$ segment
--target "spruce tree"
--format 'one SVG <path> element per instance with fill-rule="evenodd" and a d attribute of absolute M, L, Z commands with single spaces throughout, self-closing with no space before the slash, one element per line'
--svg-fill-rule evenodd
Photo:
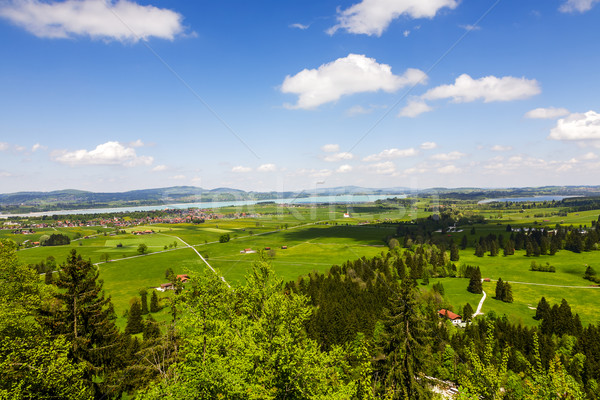
<path fill-rule="evenodd" d="M 467 321 L 471 320 L 474 312 L 472 306 L 468 303 L 467 302 L 463 309 L 463 313 L 462 317 L 463 321 Z"/>
<path fill-rule="evenodd" d="M 140 301 L 136 297 L 132 302 L 130 308 L 128 317 L 128 321 L 125 330 L 125 334 L 134 334 L 142 332 L 143 328 L 143 322 L 142 318 Z"/>
<path fill-rule="evenodd" d="M 499 278 L 496 284 L 495 293 L 496 300 L 504 301 L 505 291 L 505 285 L 501 278 Z"/>
<path fill-rule="evenodd" d="M 545 297 L 542 297 L 537 306 L 536 311 L 535 319 L 537 320 L 541 320 L 545 318 L 549 314 L 550 310 L 550 306 L 548 302 L 546 301 Z"/>
<path fill-rule="evenodd" d="M 482 294 L 482 290 L 481 273 L 479 267 L 477 267 L 472 271 L 469 283 L 467 290 L 472 293 L 478 294 Z"/>
<path fill-rule="evenodd" d="M 148 314 L 148 308 L 147 295 L 147 291 L 146 289 L 142 289 L 141 291 L 140 289 L 141 305 L 141 314 L 144 315 Z"/>
<path fill-rule="evenodd" d="M 150 312 L 154 313 L 160 311 L 160 309 L 158 297 L 155 290 L 153 290 L 150 303 Z"/>
<path fill-rule="evenodd" d="M 103 282 L 98 279 L 99 271 L 93 266 L 89 260 L 85 260 L 73 249 L 59 272 L 56 285 L 60 290 L 53 295 L 60 302 L 61 308 L 42 314 L 42 319 L 53 334 L 64 336 L 69 342 L 71 346 L 69 357 L 77 363 L 83 363 L 86 367 L 83 379 L 88 386 L 93 388 L 96 396 L 100 397 L 109 390 L 108 386 L 111 380 L 111 373 L 116 371 L 117 352 L 121 337 L 114 322 L 116 318 L 110 298 L 104 298 Z M 113 394 L 119 393 L 112 390 Z"/>
<path fill-rule="evenodd" d="M 385 385 L 388 394 L 392 394 L 392 399 L 426 399 L 430 397 L 423 385 L 424 382 L 417 380 L 419 374 L 427 364 L 426 353 L 426 343 L 428 343 L 428 336 L 424 324 L 425 319 L 419 309 L 419 305 L 416 298 L 416 282 L 411 279 L 404 279 L 400 284 L 396 294 L 392 295 L 389 301 L 390 305 L 390 312 L 384 323 L 386 342 L 383 347 L 385 358 L 383 367 L 385 378 Z"/>
<path fill-rule="evenodd" d="M 459 257 L 460 258 L 458 246 L 454 243 L 451 245 L 450 252 L 450 261 L 459 261 Z"/>
<path fill-rule="evenodd" d="M 466 249 L 468 244 L 468 240 L 466 234 L 464 234 L 461 240 L 461 249 L 464 250 Z"/>
<path fill-rule="evenodd" d="M 508 303 L 512 303 L 513 301 L 512 287 L 511 287 L 510 283 L 506 282 L 505 284 L 504 282 L 504 292 L 502 301 Z"/>

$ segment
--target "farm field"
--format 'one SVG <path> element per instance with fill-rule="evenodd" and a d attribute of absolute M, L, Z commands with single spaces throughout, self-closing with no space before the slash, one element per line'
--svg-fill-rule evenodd
<path fill-rule="evenodd" d="M 223 219 L 208 221 L 202 224 L 158 224 L 133 226 L 116 235 L 114 229 L 100 227 L 41 229 L 32 235 L 17 235 L 4 231 L 0 236 L 23 242 L 27 239 L 34 241 L 44 234 L 65 233 L 73 239 L 69 246 L 37 247 L 19 250 L 18 257 L 25 264 L 36 264 L 52 255 L 60 264 L 73 248 L 99 266 L 106 293 L 112 297 L 121 327 L 125 324 L 123 314 L 129 307 L 130 300 L 138 295 L 139 289 L 155 287 L 166 282 L 165 271 L 171 267 L 176 274 L 191 273 L 205 273 L 210 270 L 188 245 L 193 246 L 232 286 L 242 283 L 251 264 L 260 257 L 257 252 L 263 250 L 270 258 L 276 273 L 285 281 L 294 280 L 313 271 L 325 272 L 333 265 L 363 257 L 372 257 L 387 253 L 386 238 L 393 236 L 397 230 L 393 224 L 386 225 L 385 220 L 407 220 L 418 213 L 401 209 L 383 212 L 375 207 L 353 206 L 350 219 L 342 216 L 350 207 L 331 206 L 286 208 L 267 205 L 259 207 L 261 214 L 253 218 Z M 511 320 L 531 326 L 539 323 L 532 318 L 538 301 L 543 295 L 551 303 L 559 303 L 564 297 L 585 324 L 599 321 L 594 306 L 600 302 L 600 289 L 593 289 L 582 277 L 587 265 L 600 266 L 600 251 L 577 254 L 563 249 L 553 256 L 527 257 L 519 250 L 512 256 L 476 257 L 471 246 L 482 236 L 490 234 L 508 236 L 507 224 L 513 228 L 537 226 L 553 227 L 557 224 L 590 225 L 598 216 L 598 210 L 535 219 L 534 215 L 550 213 L 556 209 L 536 209 L 501 213 L 480 209 L 476 212 L 487 217 L 489 223 L 460 227 L 461 232 L 446 233 L 457 243 L 466 234 L 470 247 L 460 251 L 458 266 L 465 264 L 479 266 L 483 277 L 493 280 L 483 286 L 488 295 L 482 311 L 508 315 Z M 439 280 L 444 284 L 447 301 L 459 311 L 468 301 L 475 310 L 481 297 L 465 291 L 469 280 L 458 278 L 431 279 L 430 286 Z M 510 305 L 494 299 L 495 281 L 499 278 L 512 283 L 514 302 Z M 529 271 L 532 260 L 542 265 L 548 263 L 556 268 L 555 273 Z M 138 246 L 143 243 L 147 246 L 148 254 L 138 255 Z M 220 243 L 219 239 L 224 233 L 230 236 L 230 242 Z M 132 232 L 152 230 L 154 234 L 136 235 Z M 156 317 L 160 320 L 169 316 L 164 312 Z M 423 217 L 431 214 L 419 211 L 418 216 Z M 379 223 L 361 224 L 376 219 Z M 222 209 L 223 213 L 241 211 Z"/>

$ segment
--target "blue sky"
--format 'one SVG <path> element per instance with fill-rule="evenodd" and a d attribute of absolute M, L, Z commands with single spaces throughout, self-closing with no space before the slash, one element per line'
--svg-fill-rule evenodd
<path fill-rule="evenodd" d="M 456 0 L 250 1 L 105 0 L 0 0 L 0 192 L 55 190 L 69 188 L 105 192 L 180 185 L 283 191 L 347 185 L 374 187 L 489 187 L 597 184 L 600 168 L 600 5 L 598 0 Z"/>

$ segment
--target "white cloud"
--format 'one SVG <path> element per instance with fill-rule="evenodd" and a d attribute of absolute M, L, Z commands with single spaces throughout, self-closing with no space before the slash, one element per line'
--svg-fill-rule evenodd
<path fill-rule="evenodd" d="M 14 148 L 14 150 L 18 152 L 22 152 L 26 151 L 26 148 L 23 146 L 19 145 L 15 145 Z"/>
<path fill-rule="evenodd" d="M 0 171 L 0 177 L 11 177 L 14 175 L 6 171 Z"/>
<path fill-rule="evenodd" d="M 599 114 L 591 110 L 585 113 L 574 113 L 564 118 L 559 119 L 556 126 L 552 129 L 548 138 L 555 140 L 578 141 L 583 141 L 587 140 L 596 141 L 600 140 L 600 114 Z"/>
<path fill-rule="evenodd" d="M 406 37 L 408 37 L 410 34 L 411 33 L 410 30 L 404 30 L 403 32 L 403 36 Z"/>
<path fill-rule="evenodd" d="M 536 119 L 555 119 L 569 114 L 568 110 L 564 108 L 558 108 L 550 107 L 548 108 L 538 108 L 528 111 L 524 116 L 525 118 Z"/>
<path fill-rule="evenodd" d="M 277 170 L 275 164 L 272 164 L 268 163 L 270 164 L 266 164 L 260 165 L 257 169 L 257 171 L 262 172 L 273 172 Z"/>
<path fill-rule="evenodd" d="M 594 5 L 594 4 L 599 2 L 600 0 L 568 0 L 564 3 L 563 3 L 559 9 L 562 12 L 578 12 L 582 13 L 590 10 Z"/>
<path fill-rule="evenodd" d="M 374 108 L 367 109 L 359 105 L 357 105 L 352 107 L 346 111 L 346 115 L 351 116 L 359 115 L 364 114 L 368 114 L 372 112 Z"/>
<path fill-rule="evenodd" d="M 474 31 L 482 29 L 480 28 L 482 27 L 475 25 L 467 24 L 465 25 L 460 25 L 460 27 L 468 31 Z"/>
<path fill-rule="evenodd" d="M 455 102 L 470 102 L 481 99 L 485 102 L 506 101 L 525 99 L 538 94 L 541 92 L 540 86 L 536 80 L 530 80 L 523 78 L 517 78 L 509 76 L 500 78 L 493 76 L 489 76 L 477 79 L 471 78 L 468 74 L 463 74 L 456 79 L 454 84 L 442 85 L 429 90 L 421 97 L 427 100 L 433 100 L 451 98 Z"/>
<path fill-rule="evenodd" d="M 511 146 L 493 145 L 491 149 L 493 151 L 500 152 L 509 151 L 513 149 L 513 147 Z"/>
<path fill-rule="evenodd" d="M 168 169 L 166 165 L 158 165 L 153 168 L 152 169 L 153 172 L 159 172 L 164 171 Z"/>
<path fill-rule="evenodd" d="M 373 35 L 380 36 L 393 20 L 402 16 L 406 16 L 414 19 L 419 18 L 432 18 L 437 14 L 440 9 L 445 8 L 453 9 L 458 6 L 459 0 L 363 0 L 359 3 L 353 5 L 345 10 L 338 9 L 336 18 L 338 23 L 327 31 L 329 34 L 333 34 L 340 29 L 345 30 L 350 33 Z"/>
<path fill-rule="evenodd" d="M 457 160 L 464 157 L 466 154 L 456 151 L 452 151 L 454 152 L 446 153 L 442 153 L 436 154 L 431 156 L 431 159 L 443 161 Z"/>
<path fill-rule="evenodd" d="M 348 56 L 320 66 L 318 69 L 305 69 L 293 76 L 287 75 L 280 89 L 284 93 L 298 94 L 298 100 L 296 105 L 285 104 L 286 108 L 297 109 L 313 109 L 323 104 L 336 101 L 343 96 L 366 92 L 375 92 L 381 90 L 392 93 L 407 85 L 425 83 L 427 75 L 419 69 L 407 69 L 403 75 L 393 75 L 390 65 L 377 63 L 375 59 L 357 54 L 349 54 Z"/>
<path fill-rule="evenodd" d="M 433 149 L 437 147 L 437 144 L 434 142 L 425 142 L 420 145 L 421 149 L 425 150 L 429 150 Z"/>
<path fill-rule="evenodd" d="M 346 164 L 341 166 L 335 171 L 338 173 L 347 173 L 352 171 L 353 169 L 353 167 L 349 165 Z"/>
<path fill-rule="evenodd" d="M 143 147 L 144 145 L 144 144 L 141 139 L 137 139 L 136 141 L 132 142 L 129 143 L 129 146 L 132 147 L 136 148 L 139 147 Z"/>
<path fill-rule="evenodd" d="M 463 171 L 460 169 L 453 165 L 448 165 L 437 169 L 437 171 L 442 174 L 455 174 L 460 173 Z"/>
<path fill-rule="evenodd" d="M 232 168 L 232 172 L 237 173 L 247 173 L 252 171 L 252 168 L 243 166 L 236 166 Z"/>
<path fill-rule="evenodd" d="M 594 160 L 598 158 L 598 157 L 595 153 L 591 152 L 589 152 L 582 156 L 583 161 L 584 160 Z"/>
<path fill-rule="evenodd" d="M 39 143 L 37 143 L 33 145 L 31 150 L 32 152 L 36 152 L 38 150 L 46 150 L 47 148 L 47 146 L 44 146 Z"/>
<path fill-rule="evenodd" d="M 296 28 L 301 30 L 305 30 L 309 28 L 309 25 L 305 25 L 300 23 L 294 23 L 289 25 L 290 28 Z"/>
<path fill-rule="evenodd" d="M 313 178 L 325 178 L 331 176 L 332 172 L 331 170 L 327 169 L 315 170 L 317 169 L 301 169 L 298 173 L 298 174 L 303 175 L 307 175 Z"/>
<path fill-rule="evenodd" d="M 396 172 L 396 168 L 394 163 L 390 161 L 385 161 L 387 162 L 383 162 L 374 164 L 368 166 L 368 170 L 377 174 L 385 175 L 392 174 Z"/>
<path fill-rule="evenodd" d="M 362 160 L 368 162 L 380 161 L 386 159 L 394 159 L 414 156 L 418 154 L 418 151 L 413 148 L 402 149 L 392 148 L 390 149 L 386 149 L 381 152 L 377 154 L 369 155 Z"/>
<path fill-rule="evenodd" d="M 177 180 L 185 180 L 186 178 L 186 176 L 184 175 L 177 175 L 170 177 L 170 179 Z"/>
<path fill-rule="evenodd" d="M 138 156 L 134 148 L 125 146 L 118 142 L 110 141 L 99 145 L 93 150 L 77 150 L 72 152 L 62 151 L 54 153 L 54 160 L 64 164 L 73 166 L 80 165 L 120 165 L 130 167 L 141 165 L 149 165 L 153 163 L 153 158 L 148 156 Z"/>
<path fill-rule="evenodd" d="M 339 152 L 340 148 L 339 144 L 327 144 L 321 147 L 321 149 L 322 151 L 330 153 L 337 152 Z"/>
<path fill-rule="evenodd" d="M 411 99 L 405 107 L 400 110 L 398 116 L 404 117 L 408 117 L 413 118 L 423 113 L 428 112 L 433 109 L 423 101 L 419 99 Z"/>
<path fill-rule="evenodd" d="M 183 16 L 173 11 L 159 8 L 149 5 L 144 6 L 128 0 L 72 0 L 47 2 L 38 0 L 17 1 L 11 0 L 0 6 L 0 15 L 37 36 L 45 38 L 69 38 L 77 36 L 88 36 L 95 39 L 114 40 L 125 42 L 135 42 L 155 37 L 171 40 L 185 31 L 181 23 Z"/>
<path fill-rule="evenodd" d="M 350 160 L 354 158 L 354 155 L 348 152 L 342 152 L 333 154 L 330 155 L 325 157 L 324 160 L 328 162 L 336 162 L 344 160 Z"/>
<path fill-rule="evenodd" d="M 8 143 L 4 142 L 0 142 L 0 151 L 5 151 L 9 149 L 10 145 Z"/>

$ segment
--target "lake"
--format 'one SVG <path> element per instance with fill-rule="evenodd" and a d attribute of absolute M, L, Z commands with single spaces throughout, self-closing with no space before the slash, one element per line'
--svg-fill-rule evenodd
<path fill-rule="evenodd" d="M 553 201 L 558 201 L 562 200 L 566 198 L 578 197 L 580 196 L 569 196 L 551 195 L 546 196 L 521 197 L 507 198 L 501 198 L 487 199 L 479 201 L 478 204 L 485 204 L 493 202 L 536 202 Z"/>
<path fill-rule="evenodd" d="M 30 217 L 58 215 L 102 214 L 107 213 L 132 212 L 137 211 L 150 211 L 170 209 L 187 209 L 191 208 L 208 209 L 227 207 L 249 206 L 264 202 L 272 202 L 278 204 L 347 204 L 373 202 L 377 200 L 381 200 L 394 197 L 401 198 L 405 198 L 405 195 L 391 194 L 386 195 L 349 195 L 327 196 L 316 196 L 297 198 L 274 199 L 268 200 L 251 200 L 204 202 L 156 205 L 150 206 L 142 206 L 114 208 L 81 209 L 75 210 L 64 210 L 37 212 L 26 214 L 0 214 L 0 218 L 21 217 Z"/>

